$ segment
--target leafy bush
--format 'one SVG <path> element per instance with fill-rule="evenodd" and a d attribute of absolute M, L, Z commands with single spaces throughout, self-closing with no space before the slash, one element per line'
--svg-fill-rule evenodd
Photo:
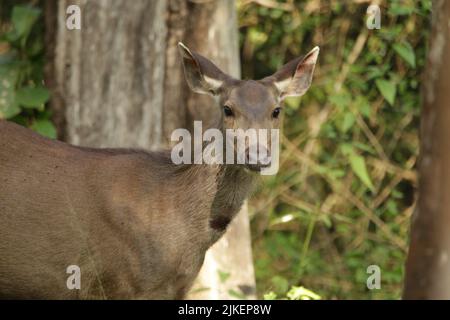
<path fill-rule="evenodd" d="M 260 78 L 271 74 L 285 62 L 310 50 L 317 45 L 322 49 L 311 89 L 303 98 L 286 100 L 283 145 L 279 175 L 267 179 L 250 207 L 253 211 L 254 254 L 258 291 L 262 295 L 270 291 L 279 296 L 285 296 L 291 286 L 303 286 L 312 290 L 325 299 L 343 299 L 400 298 L 410 216 L 414 209 L 416 180 L 415 166 L 418 153 L 418 129 L 420 105 L 420 75 L 423 70 L 430 19 L 431 1 L 381 1 L 381 29 L 368 30 L 366 24 L 368 3 L 359 1 L 252 1 L 238 0 L 242 65 L 244 78 Z M 381 267 L 381 290 L 367 290 L 367 267 L 373 264 Z"/>
<path fill-rule="evenodd" d="M 14 5 L 10 11 L 10 16 L 0 22 L 1 33 L 0 40 L 0 119 L 8 119 L 27 126 L 44 135 L 52 138 L 56 138 L 56 131 L 50 120 L 50 113 L 45 110 L 45 104 L 49 99 L 50 95 L 43 83 L 44 76 L 43 71 L 44 66 L 43 39 L 43 27 L 41 19 L 42 14 L 41 9 L 30 5 Z M 6 15 L 2 11 L 2 16 Z"/>

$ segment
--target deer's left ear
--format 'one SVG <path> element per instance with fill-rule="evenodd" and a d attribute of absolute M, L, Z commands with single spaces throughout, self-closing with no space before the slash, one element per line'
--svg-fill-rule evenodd
<path fill-rule="evenodd" d="M 319 47 L 315 47 L 306 55 L 291 61 L 285 65 L 273 75 L 262 80 L 271 83 L 279 90 L 280 99 L 290 96 L 301 96 L 307 91 L 310 86 L 319 52 Z"/>

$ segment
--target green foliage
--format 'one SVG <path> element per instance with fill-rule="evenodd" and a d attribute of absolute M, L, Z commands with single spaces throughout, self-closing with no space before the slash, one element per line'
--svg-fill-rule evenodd
<path fill-rule="evenodd" d="M 287 293 L 285 298 L 280 298 L 282 299 L 295 300 L 319 300 L 322 298 L 321 297 L 312 291 L 307 289 L 303 287 L 299 287 L 293 286 Z M 263 295 L 264 300 L 271 300 L 280 299 L 273 291 L 270 292 Z"/>
<path fill-rule="evenodd" d="M 397 54 L 401 57 L 407 62 L 408 62 L 411 67 L 414 68 L 416 67 L 414 50 L 411 45 L 407 42 L 403 43 L 394 43 L 393 48 Z"/>
<path fill-rule="evenodd" d="M 251 202 L 255 268 L 259 295 L 268 299 L 286 298 L 290 288 L 303 286 L 312 290 L 325 299 L 398 299 L 401 292 L 410 216 L 415 206 L 414 190 L 417 182 L 415 167 L 418 151 L 418 129 L 420 105 L 420 75 L 423 70 L 430 24 L 431 0 L 381 1 L 381 29 L 369 30 L 365 27 L 367 3 L 358 1 L 320 1 L 281 0 L 258 4 L 246 1 L 238 1 L 243 78 L 261 78 L 271 74 L 285 62 L 307 52 L 317 45 L 321 48 L 319 59 L 311 88 L 304 97 L 286 100 L 284 112 L 283 148 L 278 175 L 267 179 Z M 373 263 L 381 267 L 381 290 L 370 290 L 366 288 L 367 267 Z"/>
<path fill-rule="evenodd" d="M 396 91 L 396 86 L 394 82 L 393 81 L 389 81 L 382 79 L 377 79 L 376 78 L 375 83 L 378 89 L 382 95 L 391 106 L 393 106 L 395 101 Z"/>
<path fill-rule="evenodd" d="M 341 144 L 341 149 L 343 154 L 347 156 L 348 160 L 353 171 L 360 180 L 372 191 L 374 190 L 374 186 L 368 172 L 365 160 L 366 159 L 355 152 L 353 146 L 350 144 Z"/>
<path fill-rule="evenodd" d="M 49 93 L 47 89 L 41 86 L 36 87 L 22 87 L 16 91 L 16 102 L 24 108 L 37 108 L 43 110 L 44 104 L 48 101 L 49 97 Z"/>
<path fill-rule="evenodd" d="M 43 84 L 44 77 L 43 73 L 44 63 L 42 19 L 41 9 L 27 4 L 12 6 L 7 19 L 0 22 L 0 30 L 2 30 L 0 37 L 0 119 L 8 119 L 26 125 L 41 134 L 52 138 L 56 138 L 56 131 L 50 120 L 50 113 L 45 111 L 45 104 L 50 99 L 50 94 Z"/>
<path fill-rule="evenodd" d="M 223 283 L 227 281 L 231 274 L 228 272 L 226 272 L 219 270 L 218 273 L 220 281 Z"/>

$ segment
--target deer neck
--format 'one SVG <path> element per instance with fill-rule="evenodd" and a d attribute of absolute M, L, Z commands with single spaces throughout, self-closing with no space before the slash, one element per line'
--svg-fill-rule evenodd
<path fill-rule="evenodd" d="M 224 233 L 229 224 L 239 211 L 244 203 L 245 199 L 249 196 L 253 189 L 256 180 L 255 175 L 247 171 L 240 165 L 198 165 L 196 170 L 207 172 L 210 188 L 205 188 L 205 192 L 209 193 L 208 198 L 212 200 L 208 214 L 208 222 L 210 233 L 211 245 L 217 241 Z"/>
<path fill-rule="evenodd" d="M 242 165 L 230 164 L 217 165 L 216 182 L 216 191 L 211 209 L 209 224 L 212 234 L 213 242 L 217 241 L 223 234 L 229 224 L 241 209 L 245 201 L 253 191 L 257 180 L 257 175 L 251 172 Z M 226 137 L 225 129 L 219 124 L 217 128 L 222 131 L 223 137 Z M 224 143 L 223 155 L 226 152 Z"/>
<path fill-rule="evenodd" d="M 209 237 L 211 245 L 219 239 L 224 233 L 228 225 L 240 210 L 246 199 L 252 192 L 257 181 L 257 174 L 249 171 L 243 165 L 229 164 L 185 164 L 180 168 L 183 173 L 183 182 L 189 184 L 190 186 L 195 185 L 199 186 L 198 195 L 208 203 L 201 202 L 203 207 L 205 205 L 209 208 L 206 215 L 208 222 L 210 233 Z M 205 219 L 205 212 L 202 210 L 197 210 L 195 219 Z M 225 131 L 221 125 L 212 126 L 222 131 L 223 137 L 225 137 Z M 194 157 L 195 148 L 191 148 L 192 156 L 192 160 Z M 207 146 L 206 141 L 203 145 L 202 150 Z M 224 146 L 223 155 L 227 153 Z"/>

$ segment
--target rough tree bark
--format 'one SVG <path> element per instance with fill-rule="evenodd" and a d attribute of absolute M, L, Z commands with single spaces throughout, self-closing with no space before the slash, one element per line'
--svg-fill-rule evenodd
<path fill-rule="evenodd" d="M 124 146 L 148 148 L 158 146 L 162 140 L 162 117 L 165 50 L 165 38 L 167 30 L 165 22 L 165 1 L 155 1 L 137 0 L 132 2 L 126 1 L 65 1 L 58 1 L 56 10 L 57 22 L 54 67 L 54 79 L 56 86 L 52 88 L 57 96 L 63 97 L 64 113 L 66 125 L 64 129 L 67 142 L 75 144 L 101 147 L 108 146 Z M 68 30 L 65 25 L 66 9 L 71 4 L 79 4 L 82 14 L 82 30 Z"/>
<path fill-rule="evenodd" d="M 450 99 L 450 1 L 441 0 L 433 2 L 432 32 L 425 77 L 423 84 L 423 106 L 421 122 L 421 151 L 419 163 L 419 173 L 420 177 L 418 205 L 412 219 L 411 240 L 408 258 L 406 265 L 406 275 L 404 293 L 404 299 L 450 299 L 450 193 Z"/>
<path fill-rule="evenodd" d="M 195 1 L 177 0 L 135 0 L 131 1 L 121 0 L 46 0 L 46 29 L 47 59 L 46 82 L 52 91 L 51 105 L 60 138 L 77 145 L 104 147 L 136 147 L 151 149 L 168 145 L 171 133 L 174 129 L 182 127 L 190 128 L 193 120 L 202 120 L 205 129 L 218 114 L 219 110 L 212 98 L 191 93 L 186 86 L 176 45 L 180 39 L 193 49 L 209 57 L 224 70 L 235 76 L 240 75 L 235 2 L 227 0 Z M 207 254 L 204 266 L 189 298 L 226 299 L 233 298 L 231 291 L 244 293 L 250 298 L 254 297 L 255 288 L 248 216 L 246 210 L 242 211 L 230 226 L 227 233 Z M 65 25 L 66 9 L 71 4 L 79 5 L 82 13 L 82 30 L 68 30 Z M 231 274 L 225 282 L 220 280 L 220 272 Z"/>

